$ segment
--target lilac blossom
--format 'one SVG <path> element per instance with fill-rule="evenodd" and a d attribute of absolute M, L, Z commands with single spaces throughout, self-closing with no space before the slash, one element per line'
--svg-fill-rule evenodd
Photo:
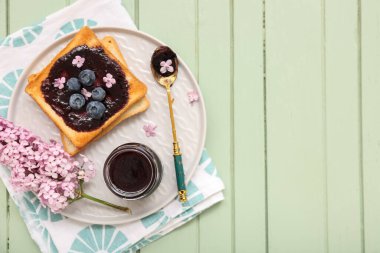
<path fill-rule="evenodd" d="M 59 89 L 63 89 L 64 87 L 65 81 L 66 83 L 66 79 L 65 77 L 62 77 L 54 79 L 53 85 L 55 85 L 53 86 Z"/>
<path fill-rule="evenodd" d="M 85 58 L 78 55 L 72 60 L 73 67 L 74 66 L 78 67 L 76 68 L 81 68 L 83 65 L 85 61 Z"/>
<path fill-rule="evenodd" d="M 147 137 L 152 137 L 156 136 L 156 132 L 155 132 L 157 127 L 158 126 L 152 123 L 149 123 L 143 126 L 143 130 L 144 130 Z"/>
<path fill-rule="evenodd" d="M 195 91 L 191 91 L 187 93 L 190 104 L 192 104 L 197 101 L 199 100 L 199 94 Z"/>
<path fill-rule="evenodd" d="M 82 88 L 81 91 L 81 93 L 85 98 L 87 101 L 92 95 L 92 93 L 87 90 L 88 89 Z"/>
<path fill-rule="evenodd" d="M 172 65 L 172 61 L 173 60 L 169 59 L 166 61 L 161 61 L 160 63 L 161 69 L 160 67 L 160 72 L 163 74 L 167 72 L 173 73 L 174 69 L 174 67 Z"/>
<path fill-rule="evenodd" d="M 108 73 L 107 73 L 105 77 L 103 77 L 103 82 L 105 82 L 107 88 L 111 88 L 113 85 L 114 84 L 116 83 L 116 80 L 114 79 L 112 74 Z"/>
<path fill-rule="evenodd" d="M 55 141 L 45 142 L 40 138 L 34 135 L 29 131 L 23 128 L 16 126 L 12 123 L 0 117 L 0 163 L 8 167 L 11 171 L 10 182 L 16 191 L 30 191 L 34 192 L 41 202 L 43 206 L 49 207 L 54 212 L 60 212 L 73 200 L 78 197 L 81 181 L 88 181 L 95 176 L 95 171 L 93 163 L 85 156 L 80 156 L 80 160 L 76 160 L 63 150 L 62 146 Z"/>

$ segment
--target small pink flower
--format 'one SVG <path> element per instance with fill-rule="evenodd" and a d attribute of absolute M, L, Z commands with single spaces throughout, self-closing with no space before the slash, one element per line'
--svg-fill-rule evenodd
<path fill-rule="evenodd" d="M 143 126 L 143 130 L 144 130 L 147 137 L 152 137 L 156 136 L 156 132 L 155 131 L 157 127 L 157 125 L 150 123 L 147 124 Z"/>
<path fill-rule="evenodd" d="M 81 93 L 85 98 L 87 100 L 92 96 L 91 92 L 87 91 L 85 88 L 82 88 Z"/>
<path fill-rule="evenodd" d="M 114 84 L 116 83 L 116 80 L 114 79 L 112 74 L 108 73 L 107 73 L 105 77 L 103 77 L 103 82 L 107 83 L 106 84 L 106 87 L 109 88 L 111 88 L 113 85 Z"/>
<path fill-rule="evenodd" d="M 167 71 L 171 73 L 175 70 L 174 69 L 172 65 L 172 61 L 173 60 L 169 59 L 166 61 L 161 61 L 160 63 L 161 69 L 160 67 L 160 72 L 163 74 L 167 72 Z"/>
<path fill-rule="evenodd" d="M 64 87 L 65 81 L 66 83 L 66 79 L 65 77 L 61 77 L 61 78 L 54 79 L 53 85 L 55 86 L 53 87 L 58 87 L 58 89 L 63 89 Z"/>
<path fill-rule="evenodd" d="M 80 57 L 82 56 L 77 55 L 77 57 L 76 55 L 72 62 L 73 65 L 79 68 L 82 67 L 85 61 L 85 58 Z"/>
<path fill-rule="evenodd" d="M 191 91 L 187 93 L 190 104 L 192 104 L 197 101 L 199 100 L 199 94 L 195 91 Z"/>
<path fill-rule="evenodd" d="M 96 172 L 95 173 L 95 168 L 93 162 L 92 162 L 85 156 L 81 154 L 80 155 L 81 157 L 83 162 L 87 164 L 87 168 L 84 170 L 85 169 L 80 169 L 78 172 L 78 176 L 77 176 L 79 180 L 83 180 L 84 182 L 88 182 L 90 179 L 94 177 Z"/>

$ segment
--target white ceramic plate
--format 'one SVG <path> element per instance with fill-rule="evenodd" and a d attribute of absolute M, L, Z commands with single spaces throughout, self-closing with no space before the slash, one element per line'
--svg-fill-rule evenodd
<path fill-rule="evenodd" d="M 141 32 L 124 29 L 104 27 L 105 28 L 93 28 L 99 38 L 110 35 L 116 39 L 131 71 L 148 86 L 147 96 L 151 103 L 150 108 L 146 112 L 129 119 L 122 123 L 101 139 L 92 143 L 82 152 L 95 162 L 97 169 L 97 175 L 93 180 L 85 185 L 85 191 L 89 194 L 116 204 L 130 207 L 133 213 L 131 216 L 118 210 L 84 200 L 77 201 L 64 210 L 64 215 L 73 219 L 88 223 L 117 224 L 133 221 L 149 215 L 163 207 L 176 197 L 177 193 L 175 172 L 172 154 L 172 139 L 170 121 L 165 90 L 154 82 L 150 69 L 150 58 L 155 48 L 164 44 L 154 38 Z M 112 150 L 120 145 L 129 142 L 137 142 L 145 144 L 152 148 L 159 156 L 164 166 L 162 182 L 156 191 L 150 196 L 141 200 L 129 201 L 121 199 L 110 192 L 103 179 L 103 164 Z M 172 88 L 172 92 L 175 99 L 174 108 L 178 136 L 181 147 L 187 182 L 195 170 L 200 159 L 205 140 L 206 126 L 206 113 L 202 97 L 197 82 L 189 69 L 183 61 L 180 59 L 178 80 Z M 41 53 L 22 74 L 12 96 L 8 114 L 9 119 L 19 125 L 24 126 L 45 139 L 55 139 L 60 141 L 59 132 L 53 123 L 24 91 L 29 75 L 40 71 L 72 38 L 75 34 L 70 34 L 58 40 Z M 143 126 L 148 123 L 157 124 L 156 137 L 146 137 Z M 187 93 L 194 90 L 200 94 L 200 100 L 191 105 L 188 100 Z"/>

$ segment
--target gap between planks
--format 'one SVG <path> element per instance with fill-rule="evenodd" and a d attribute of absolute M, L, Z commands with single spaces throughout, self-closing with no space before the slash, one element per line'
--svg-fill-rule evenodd
<path fill-rule="evenodd" d="M 357 54 L 358 58 L 358 90 L 359 124 L 359 165 L 360 169 L 359 174 L 360 198 L 361 214 L 360 212 L 361 218 L 360 216 L 361 224 L 361 237 L 362 253 L 365 253 L 366 250 L 365 245 L 365 227 L 364 204 L 364 182 L 363 169 L 364 165 L 363 160 L 363 102 L 362 97 L 363 99 L 362 92 L 362 15 L 361 0 L 357 0 L 357 21 L 358 27 L 357 25 L 358 50 Z"/>
<path fill-rule="evenodd" d="M 267 141 L 267 105 L 266 72 L 267 63 L 266 58 L 266 0 L 262 0 L 262 5 L 263 11 L 262 16 L 262 20 L 263 52 L 263 94 L 264 106 L 263 104 L 264 112 L 264 176 L 265 198 L 265 252 L 268 253 L 269 251 L 269 230 L 268 207 L 268 159 L 267 152 L 268 148 Z"/>
<path fill-rule="evenodd" d="M 235 65 L 234 46 L 234 0 L 230 0 L 229 6 L 230 16 L 230 63 L 231 61 L 230 68 L 230 113 L 231 117 L 230 122 L 230 144 L 231 142 L 230 151 L 230 157 L 231 155 L 230 164 L 230 172 L 232 193 L 235 193 L 235 112 L 235 101 L 234 97 L 235 95 L 234 84 L 235 86 L 234 77 L 235 79 L 234 72 Z M 232 229 L 231 238 L 231 252 L 236 252 L 236 235 L 235 212 L 235 198 L 233 197 L 231 201 L 231 231 Z"/>
<path fill-rule="evenodd" d="M 323 155 L 325 174 L 325 218 L 326 216 L 325 223 L 325 249 L 326 253 L 330 252 L 329 251 L 329 238 L 328 219 L 329 215 L 328 208 L 328 175 L 327 152 L 327 94 L 326 85 L 327 81 L 326 72 L 326 5 L 325 0 L 321 0 L 321 24 L 322 28 L 321 43 L 322 73 L 322 94 L 323 100 L 322 104 L 323 108 L 323 120 L 324 124 L 323 129 L 323 144 L 324 150 Z"/>

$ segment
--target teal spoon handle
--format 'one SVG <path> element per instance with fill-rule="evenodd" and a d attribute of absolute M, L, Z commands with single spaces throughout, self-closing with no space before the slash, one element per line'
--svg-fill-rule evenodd
<path fill-rule="evenodd" d="M 176 175 L 178 191 L 179 195 L 179 199 L 181 202 L 185 202 L 187 201 L 187 197 L 186 194 L 187 194 L 185 182 L 185 177 L 183 165 L 182 160 L 182 155 L 180 154 L 174 155 L 174 160 Z"/>

